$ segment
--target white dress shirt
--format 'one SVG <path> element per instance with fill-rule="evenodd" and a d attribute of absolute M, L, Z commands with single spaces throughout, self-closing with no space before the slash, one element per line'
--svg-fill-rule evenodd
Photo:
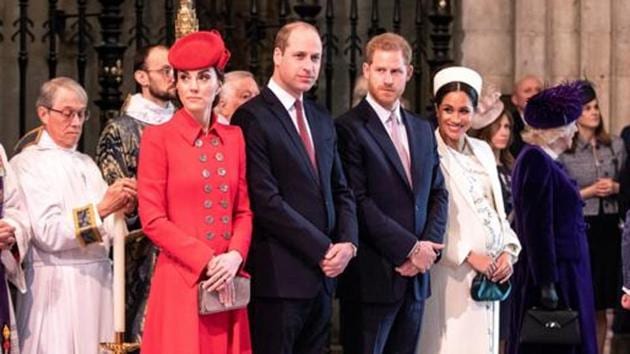
<path fill-rule="evenodd" d="M 276 96 L 280 101 L 283 106 L 289 114 L 298 134 L 299 134 L 299 130 L 298 126 L 296 110 L 294 106 L 296 100 L 297 99 L 281 87 L 271 78 L 268 83 L 268 87 Z M 308 122 L 306 110 L 303 107 L 303 112 L 304 118 L 306 122 L 307 133 L 313 147 L 315 148 L 312 138 L 311 130 Z M 302 94 L 299 98 L 303 106 L 304 106 L 303 96 Z"/>
<path fill-rule="evenodd" d="M 402 121 L 400 110 L 400 101 L 396 102 L 393 110 L 389 110 L 380 105 L 371 95 L 369 92 L 366 97 L 366 100 L 368 103 L 376 113 L 388 134 L 390 138 L 393 142 L 392 132 L 387 122 L 392 114 L 396 115 L 397 124 L 402 125 L 402 129 L 399 130 L 400 132 L 402 143 L 406 151 L 406 152 L 410 154 L 407 131 L 405 126 Z"/>

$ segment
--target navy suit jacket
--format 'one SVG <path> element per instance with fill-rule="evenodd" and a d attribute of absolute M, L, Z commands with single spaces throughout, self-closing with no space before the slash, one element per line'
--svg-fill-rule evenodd
<path fill-rule="evenodd" d="M 427 240 L 442 244 L 447 220 L 448 195 L 440 168 L 436 142 L 430 123 L 403 109 L 400 113 L 407 132 L 411 161 L 412 189 L 407 181 L 403 167 L 394 145 L 385 128 L 365 98 L 359 105 L 336 120 L 336 124 L 340 142 L 340 152 L 346 174 L 357 201 L 360 243 L 357 258 L 352 261 L 340 280 L 340 296 L 347 299 L 379 303 L 388 303 L 400 300 L 409 286 L 413 286 L 416 300 L 424 299 L 430 295 L 429 278 L 428 273 L 409 278 L 400 276 L 394 268 L 405 262 L 408 254 L 417 240 Z"/>
<path fill-rule="evenodd" d="M 318 168 L 318 174 L 314 171 L 301 139 L 288 113 L 274 93 L 265 87 L 260 94 L 239 108 L 230 122 L 241 127 L 246 140 L 248 185 L 251 204 L 254 215 L 254 229 L 247 267 L 252 274 L 252 296 L 265 297 L 305 299 L 315 297 L 324 285 L 331 292 L 334 286 L 332 279 L 326 278 L 319 265 L 331 243 L 346 242 L 358 243 L 356 214 L 354 198 L 347 184 L 337 150 L 336 135 L 332 119 L 327 111 L 309 100 L 304 100 L 304 109 L 313 140 Z"/>

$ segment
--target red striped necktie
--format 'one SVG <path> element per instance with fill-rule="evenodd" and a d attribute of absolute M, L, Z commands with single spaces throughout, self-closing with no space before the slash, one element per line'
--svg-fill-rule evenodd
<path fill-rule="evenodd" d="M 315 173 L 318 174 L 317 162 L 316 161 L 315 151 L 312 140 L 309 137 L 307 127 L 307 123 L 303 113 L 303 109 L 302 102 L 297 98 L 294 105 L 296 111 L 296 115 L 299 135 L 303 143 Z"/>

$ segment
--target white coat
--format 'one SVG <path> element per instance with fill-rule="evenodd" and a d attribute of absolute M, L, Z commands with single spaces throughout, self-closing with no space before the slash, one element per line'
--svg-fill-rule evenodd
<path fill-rule="evenodd" d="M 477 272 L 464 261 L 470 252 L 486 253 L 487 230 L 475 210 L 472 198 L 465 188 L 467 181 L 462 176 L 466 173 L 447 150 L 447 146 L 436 129 L 435 135 L 437 140 L 440 164 L 449 194 L 449 203 L 447 227 L 445 237 L 445 248 L 441 260 L 431 268 L 431 296 L 426 302 L 421 334 L 416 353 L 421 354 L 494 354 L 498 353 L 499 323 L 499 302 L 477 302 L 470 297 L 470 285 Z M 494 156 L 488 144 L 480 140 L 466 137 L 468 144 L 476 157 L 487 171 L 491 181 L 496 210 L 500 219 L 505 250 L 517 257 L 521 245 L 506 219 L 499 180 Z"/>

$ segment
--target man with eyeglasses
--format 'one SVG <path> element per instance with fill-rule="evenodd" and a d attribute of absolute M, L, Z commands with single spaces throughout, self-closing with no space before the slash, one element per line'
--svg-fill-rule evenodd
<path fill-rule="evenodd" d="M 122 214 L 134 209 L 136 197 L 136 182 L 129 178 L 121 178 L 108 187 L 96 165 L 90 157 L 76 150 L 85 121 L 90 117 L 87 110 L 88 97 L 84 89 L 71 78 L 59 77 L 44 83 L 36 102 L 36 111 L 43 127 L 38 136 L 10 161 L 23 190 L 26 207 L 32 230 L 31 246 L 24 261 L 27 293 L 18 295 L 17 318 L 21 352 L 27 354 L 32 353 L 99 354 L 97 343 L 111 340 L 113 330 L 112 269 L 109 253 L 114 233 L 127 233 Z"/>
<path fill-rule="evenodd" d="M 109 121 L 101 134 L 97 147 L 96 160 L 107 183 L 111 184 L 123 177 L 135 179 L 142 131 L 147 126 L 164 124 L 170 120 L 175 110 L 171 101 L 176 98 L 173 70 L 168 61 L 168 48 L 162 45 L 152 45 L 140 49 L 136 54 L 134 62 L 134 78 L 140 89 L 139 93 L 132 95 L 122 109 L 122 115 Z M 127 242 L 126 262 L 127 276 L 126 307 L 126 325 L 128 340 L 140 340 L 144 321 L 145 307 L 156 253 L 155 246 L 142 234 L 140 222 L 137 216 L 137 207 L 127 216 L 127 226 L 133 233 L 135 242 Z"/>

